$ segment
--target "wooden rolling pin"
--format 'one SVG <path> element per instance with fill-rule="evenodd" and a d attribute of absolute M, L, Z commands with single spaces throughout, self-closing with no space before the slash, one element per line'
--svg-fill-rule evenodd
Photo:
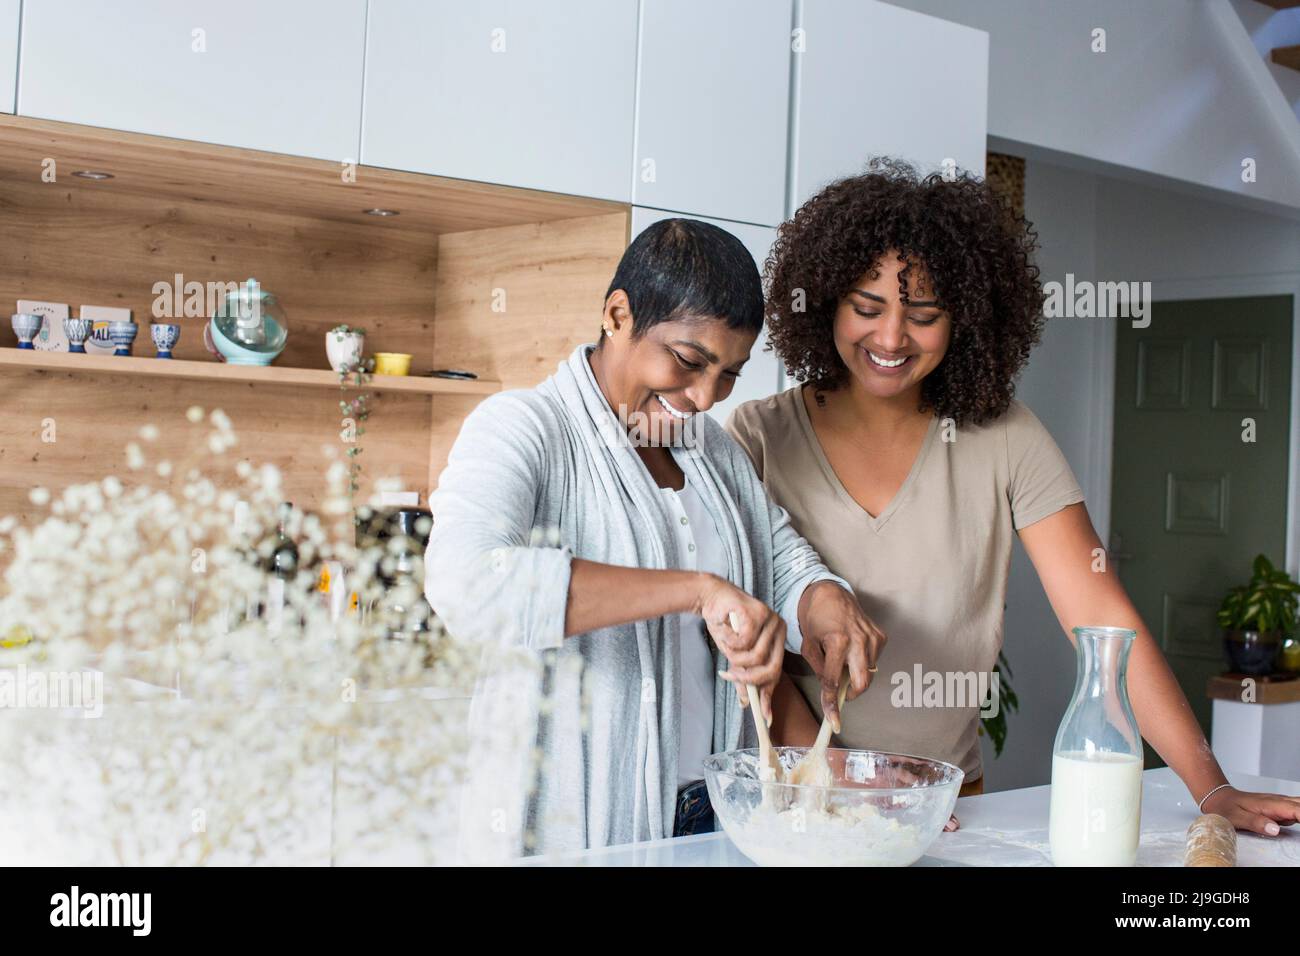
<path fill-rule="evenodd" d="M 1236 836 L 1235 829 L 1228 819 L 1218 814 L 1203 814 L 1193 821 L 1188 830 L 1184 861 L 1184 867 L 1234 867 L 1236 863 Z"/>

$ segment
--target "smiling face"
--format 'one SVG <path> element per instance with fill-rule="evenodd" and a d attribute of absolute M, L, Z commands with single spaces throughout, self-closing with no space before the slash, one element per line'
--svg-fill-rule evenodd
<path fill-rule="evenodd" d="M 592 366 L 604 394 L 626 428 L 636 426 L 633 416 L 644 416 L 660 435 L 677 434 L 683 422 L 729 396 L 757 338 L 756 332 L 730 328 L 720 319 L 691 317 L 658 322 L 636 338 L 632 335 L 633 324 L 625 293 L 618 289 L 608 297 L 603 326 L 613 331 L 613 336 L 602 336 L 602 345 L 592 356 Z"/>
<path fill-rule="evenodd" d="M 924 378 L 938 366 L 946 353 L 951 333 L 951 318 L 937 306 L 929 278 L 921 267 L 915 265 L 908 276 L 909 303 L 901 303 L 898 274 L 905 265 L 898 261 L 897 252 L 890 249 L 877 265 L 878 277 L 873 278 L 870 271 L 859 278 L 841 301 L 835 314 L 833 334 L 837 352 L 859 388 L 878 398 L 894 398 L 915 393 Z"/>

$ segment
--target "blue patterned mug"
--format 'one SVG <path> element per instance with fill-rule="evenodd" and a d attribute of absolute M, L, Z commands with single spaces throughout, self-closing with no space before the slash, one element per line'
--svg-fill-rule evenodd
<path fill-rule="evenodd" d="M 151 338 L 157 350 L 157 359 L 172 359 L 172 350 L 179 339 L 181 328 L 179 324 L 167 323 L 153 323 L 150 327 Z"/>
<path fill-rule="evenodd" d="M 131 352 L 131 347 L 139 329 L 134 322 L 129 320 L 114 320 L 109 323 L 108 329 L 109 337 L 115 348 L 113 356 L 129 356 Z"/>
<path fill-rule="evenodd" d="M 44 323 L 43 316 L 25 313 L 14 313 L 11 319 L 13 330 L 19 341 L 18 349 L 34 349 L 33 340 L 40 332 Z"/>
<path fill-rule="evenodd" d="M 65 317 L 62 321 L 65 334 L 68 341 L 70 353 L 86 353 L 84 344 L 86 340 L 92 333 L 94 320 L 86 318 L 77 318 Z"/>

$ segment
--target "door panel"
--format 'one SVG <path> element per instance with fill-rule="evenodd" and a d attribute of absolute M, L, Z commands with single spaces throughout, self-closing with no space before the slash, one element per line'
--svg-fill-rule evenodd
<path fill-rule="evenodd" d="M 795 38 L 796 116 L 792 131 L 793 205 L 799 206 L 829 181 L 861 172 L 872 155 L 888 155 L 914 162 L 924 173 L 944 168 L 944 160 L 954 160 L 957 167 L 983 176 L 987 143 L 988 66 L 989 38 L 987 32 L 874 0 L 804 0 Z"/>
<path fill-rule="evenodd" d="M 1215 611 L 1228 588 L 1246 581 L 1254 555 L 1263 551 L 1280 566 L 1284 560 L 1289 450 L 1292 304 L 1289 296 L 1155 302 L 1148 329 L 1136 329 L 1121 319 L 1117 339 L 1114 458 L 1111 550 L 1121 579 L 1166 656 L 1207 735 L 1211 708 L 1205 694 L 1206 680 L 1226 669 Z M 1149 767 L 1161 762 L 1148 748 Z"/>
<path fill-rule="evenodd" d="M 541 4 L 532 0 L 370 0 L 366 52 L 362 162 L 372 165 L 627 202 L 631 194 L 638 7 L 636 0 L 566 0 Z"/>
<path fill-rule="evenodd" d="M 643 0 L 641 13 L 636 122 L 636 163 L 633 186 L 633 204 L 735 221 L 775 225 L 784 219 L 792 0 Z"/>
<path fill-rule="evenodd" d="M 280 0 L 274 3 L 239 0 L 140 0 L 127 4 L 102 3 L 97 0 L 42 0 L 25 4 L 23 11 L 18 113 L 27 116 L 337 161 L 357 159 L 361 113 L 361 79 L 366 17 L 366 0 Z"/>

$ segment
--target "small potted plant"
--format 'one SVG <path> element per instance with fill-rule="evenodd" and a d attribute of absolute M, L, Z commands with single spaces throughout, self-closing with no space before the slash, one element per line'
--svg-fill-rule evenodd
<path fill-rule="evenodd" d="M 1264 554 L 1254 559 L 1250 583 L 1232 588 L 1224 599 L 1218 612 L 1218 622 L 1224 630 L 1224 644 L 1230 668 L 1235 673 L 1258 676 L 1265 676 L 1273 673 L 1279 653 L 1286 637 L 1295 627 L 1300 593 L 1300 585 L 1293 581 L 1284 569 L 1276 569 Z"/>
<path fill-rule="evenodd" d="M 364 348 L 365 329 L 341 324 L 329 330 L 326 334 L 326 347 L 327 357 L 331 368 L 337 372 L 351 371 L 359 366 Z"/>

